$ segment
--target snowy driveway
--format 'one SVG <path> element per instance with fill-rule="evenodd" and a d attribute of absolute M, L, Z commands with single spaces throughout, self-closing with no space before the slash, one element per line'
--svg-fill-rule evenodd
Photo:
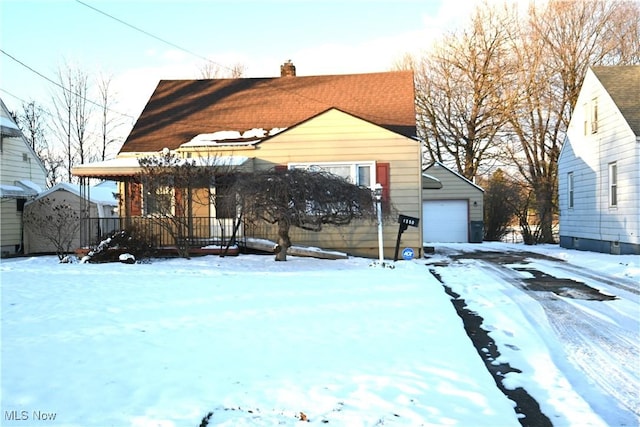
<path fill-rule="evenodd" d="M 520 306 L 527 321 L 533 325 L 549 331 L 544 337 L 554 360 L 594 410 L 612 425 L 636 425 L 640 419 L 640 343 L 639 338 L 640 324 L 639 285 L 635 277 L 615 277 L 539 253 L 522 251 L 472 250 L 467 246 L 457 248 L 453 246 L 438 246 L 431 268 L 443 277 L 445 284 L 461 295 L 482 318 L 491 319 L 493 307 L 486 300 L 486 290 L 477 293 L 478 274 L 465 277 L 451 274 L 453 266 L 480 269 L 489 277 L 513 288 L 504 290 Z M 495 326 L 490 320 L 486 323 L 490 333 Z M 512 345 L 508 336 L 503 342 L 503 347 Z"/>

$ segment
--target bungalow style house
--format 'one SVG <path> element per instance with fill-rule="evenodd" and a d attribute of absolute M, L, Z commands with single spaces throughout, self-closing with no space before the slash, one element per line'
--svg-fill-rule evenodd
<path fill-rule="evenodd" d="M 38 195 L 46 186 L 46 170 L 43 164 L 20 130 L 3 101 L 0 98 L 0 236 L 1 256 L 8 256 L 23 253 L 23 210 L 25 203 Z"/>
<path fill-rule="evenodd" d="M 245 171 L 294 168 L 320 168 L 347 178 L 356 184 L 373 188 L 378 183 L 383 186 L 383 198 L 390 201 L 398 214 L 421 218 L 421 150 L 416 135 L 413 76 L 411 72 L 399 72 L 314 76 L 297 76 L 293 65 L 290 61 L 281 66 L 281 77 L 192 80 L 161 80 L 116 158 L 110 161 L 76 166 L 72 172 L 83 179 L 96 178 L 119 181 L 120 218 L 143 220 L 153 214 L 159 199 L 177 197 L 169 188 L 158 194 L 150 194 L 136 178 L 140 171 L 139 158 L 162 152 L 183 158 L 188 158 Z M 291 229 L 292 244 L 340 251 L 357 256 L 375 256 L 378 252 L 378 228 L 372 221 L 358 221 L 345 226 L 325 226 L 320 233 Z M 233 209 L 217 209 L 213 202 L 191 210 L 207 224 L 196 236 L 205 240 L 230 235 L 236 213 Z M 275 231 L 267 226 L 257 227 L 244 222 L 236 237 L 245 238 L 276 239 Z M 393 257 L 399 224 L 395 219 L 384 222 L 384 257 Z M 410 226 L 402 235 L 402 247 L 411 247 L 417 255 L 422 251 L 422 229 Z M 197 188 L 193 197 L 203 200 L 222 188 Z"/>
<path fill-rule="evenodd" d="M 560 247 L 615 254 L 640 254 L 640 66 L 611 66 L 607 67 L 593 67 L 587 71 L 558 161 L 559 200 L 560 214 Z"/>

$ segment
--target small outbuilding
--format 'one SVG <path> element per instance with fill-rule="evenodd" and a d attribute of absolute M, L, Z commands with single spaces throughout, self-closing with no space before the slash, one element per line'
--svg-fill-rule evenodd
<path fill-rule="evenodd" d="M 88 217 L 97 219 L 90 224 L 90 234 L 95 242 L 106 233 L 116 230 L 119 226 L 117 191 L 117 184 L 113 181 L 105 181 L 90 188 L 88 198 Z M 81 218 L 80 214 L 83 204 L 87 204 L 82 198 L 79 186 L 67 183 L 60 183 L 41 193 L 32 200 L 26 203 L 24 207 L 25 217 L 35 210 L 45 208 L 42 204 L 36 202 L 49 198 L 54 204 L 65 204 L 78 213 L 77 218 Z M 36 225 L 26 222 L 24 232 L 24 254 L 45 253 L 56 253 L 56 248 L 53 243 L 42 237 Z M 80 247 L 80 219 L 73 239 L 72 250 Z"/>
<path fill-rule="evenodd" d="M 434 162 L 424 170 L 422 175 L 423 235 L 424 244 L 437 243 L 481 243 L 483 239 L 483 204 L 484 190 L 473 182 L 439 162 Z"/>

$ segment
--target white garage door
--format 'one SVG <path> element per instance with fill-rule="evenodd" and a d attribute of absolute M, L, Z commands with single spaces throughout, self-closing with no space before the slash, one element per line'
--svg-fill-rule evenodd
<path fill-rule="evenodd" d="M 467 200 L 445 200 L 441 201 L 423 201 L 423 238 L 425 243 L 468 243 L 468 204 Z"/>

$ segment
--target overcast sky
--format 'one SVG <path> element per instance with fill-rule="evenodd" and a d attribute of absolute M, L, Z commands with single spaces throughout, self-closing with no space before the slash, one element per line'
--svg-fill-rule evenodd
<path fill-rule="evenodd" d="M 56 72 L 64 63 L 77 64 L 94 77 L 101 72 L 113 76 L 120 110 L 137 118 L 159 79 L 177 79 L 200 78 L 205 58 L 211 59 L 223 69 L 241 63 L 245 68 L 244 77 L 278 77 L 280 65 L 290 59 L 296 66 L 298 75 L 320 75 L 388 71 L 405 53 L 426 50 L 434 39 L 466 18 L 475 0 L 452 1 L 430 0 L 280 0 L 276 1 L 218 0 L 0 0 L 1 37 L 0 70 L 0 96 L 11 110 L 18 111 L 23 101 L 48 102 L 57 87 L 36 73 L 57 81 Z"/>

